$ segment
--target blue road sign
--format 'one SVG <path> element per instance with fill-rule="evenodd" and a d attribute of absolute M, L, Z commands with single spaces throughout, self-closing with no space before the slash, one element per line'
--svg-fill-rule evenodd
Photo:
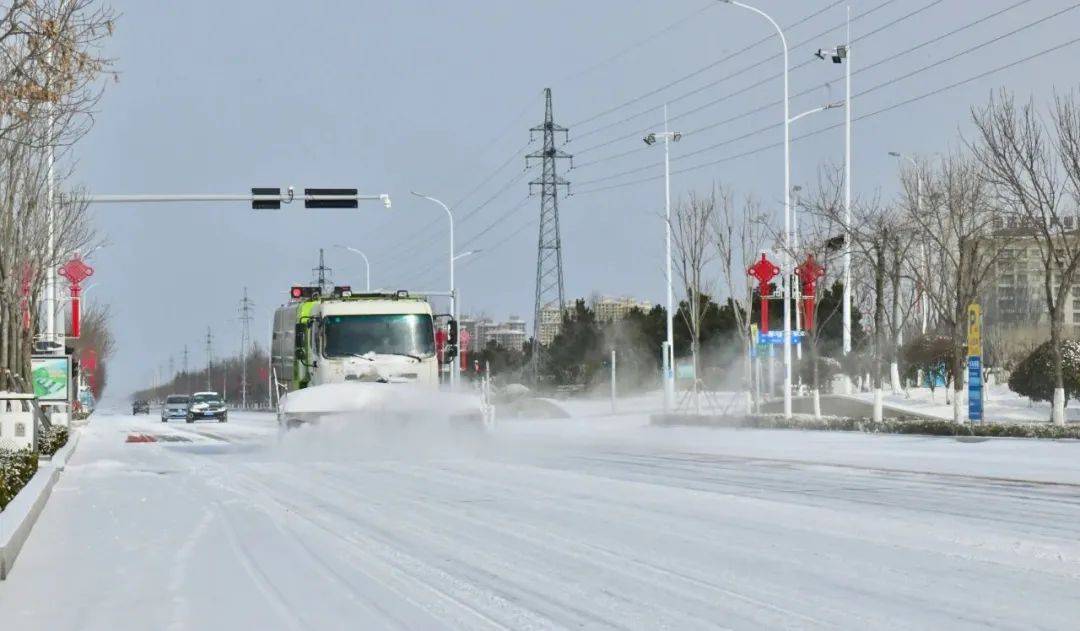
<path fill-rule="evenodd" d="M 983 388 L 981 356 L 968 356 L 968 416 L 970 421 L 975 422 L 980 422 L 983 418 Z"/>
<path fill-rule="evenodd" d="M 758 343 L 762 345 L 783 345 L 783 330 L 776 330 L 778 331 L 758 332 Z M 792 343 L 795 344 L 800 342 L 805 335 L 805 331 L 792 331 Z"/>

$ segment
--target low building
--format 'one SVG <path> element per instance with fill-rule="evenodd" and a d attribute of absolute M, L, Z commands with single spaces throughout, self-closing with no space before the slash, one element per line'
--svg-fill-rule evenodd
<path fill-rule="evenodd" d="M 639 301 L 633 298 L 629 297 L 614 298 L 610 297 L 603 297 L 595 300 L 592 306 L 597 322 L 611 322 L 620 320 L 633 310 L 636 309 L 646 312 L 650 311 L 653 307 L 653 303 L 646 301 Z"/>
<path fill-rule="evenodd" d="M 512 315 L 506 322 L 496 322 L 489 318 L 484 317 L 464 316 L 459 319 L 459 329 L 469 331 L 471 348 L 479 350 L 484 348 L 493 341 L 506 348 L 521 349 L 524 343 L 528 338 L 526 324 L 521 318 Z"/>

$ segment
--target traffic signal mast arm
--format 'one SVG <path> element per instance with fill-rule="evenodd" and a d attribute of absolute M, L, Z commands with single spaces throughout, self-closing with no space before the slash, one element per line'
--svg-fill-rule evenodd
<path fill-rule="evenodd" d="M 285 189 L 264 187 L 252 188 L 250 193 L 242 194 L 101 194 L 78 195 L 75 199 L 89 203 L 146 203 L 221 202 L 250 202 L 255 209 L 278 209 L 282 203 L 288 204 L 297 199 L 292 186 Z M 356 208 L 358 201 L 380 201 L 388 208 L 392 207 L 389 194 L 359 194 L 356 189 L 343 189 L 305 189 L 303 200 L 306 208 Z"/>

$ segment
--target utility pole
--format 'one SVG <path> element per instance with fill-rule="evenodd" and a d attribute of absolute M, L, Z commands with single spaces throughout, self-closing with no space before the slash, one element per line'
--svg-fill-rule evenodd
<path fill-rule="evenodd" d="M 189 349 L 187 344 L 185 344 L 183 349 L 182 358 L 182 368 L 183 380 L 182 387 L 187 395 L 190 393 L 189 364 Z"/>
<path fill-rule="evenodd" d="M 248 349 L 250 342 L 250 324 L 253 318 L 251 314 L 253 303 L 248 296 L 247 287 L 243 288 L 243 296 L 240 302 L 240 315 L 239 319 L 242 325 L 240 351 L 241 367 L 241 407 L 247 408 Z"/>
<path fill-rule="evenodd" d="M 211 375 L 212 371 L 213 347 L 213 340 L 211 328 L 208 326 L 206 337 L 207 373 L 207 390 L 212 391 L 212 379 Z"/>
<path fill-rule="evenodd" d="M 542 334 L 559 325 L 565 312 L 564 277 L 563 271 L 558 206 L 558 186 L 565 186 L 569 192 L 569 182 L 556 174 L 556 163 L 558 159 L 569 159 L 572 168 L 572 156 L 555 147 L 555 133 L 563 133 L 565 140 L 568 136 L 567 128 L 554 124 L 551 89 L 545 87 L 545 118 L 543 124 L 530 129 L 530 136 L 536 132 L 543 132 L 543 148 L 539 151 L 527 154 L 526 161 L 527 167 L 530 159 L 542 159 L 542 174 L 540 179 L 529 182 L 530 196 L 535 185 L 541 186 L 541 199 L 536 280 L 535 302 L 531 365 L 530 369 L 535 382 L 539 384 L 542 362 Z"/>
<path fill-rule="evenodd" d="M 320 293 L 323 295 L 327 295 L 328 279 L 329 273 L 332 273 L 332 268 L 330 268 L 325 265 L 324 254 L 324 248 L 319 248 L 319 265 L 311 270 L 316 274 L 317 279 L 317 283 L 320 289 Z"/>

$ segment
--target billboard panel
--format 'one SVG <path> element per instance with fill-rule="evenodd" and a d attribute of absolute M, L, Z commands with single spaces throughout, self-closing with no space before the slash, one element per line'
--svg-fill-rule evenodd
<path fill-rule="evenodd" d="M 31 376 L 35 394 L 42 401 L 65 402 L 69 400 L 69 385 L 71 381 L 71 368 L 70 357 L 61 356 L 59 357 L 33 357 L 31 365 L 32 369 Z"/>

